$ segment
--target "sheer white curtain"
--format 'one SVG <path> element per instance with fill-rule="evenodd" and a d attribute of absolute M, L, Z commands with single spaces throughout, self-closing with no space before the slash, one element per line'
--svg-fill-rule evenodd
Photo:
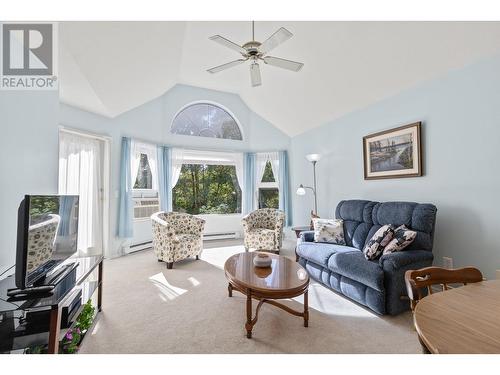
<path fill-rule="evenodd" d="M 152 179 L 152 190 L 158 190 L 158 169 L 156 145 L 132 140 L 131 154 L 131 167 L 132 185 L 134 185 L 138 175 L 138 171 L 140 163 L 141 154 L 145 154 L 147 157 L 149 166 L 151 171 Z"/>
<path fill-rule="evenodd" d="M 272 169 L 275 180 L 275 182 L 279 184 L 279 153 L 277 152 L 270 152 L 272 153 L 268 153 L 268 157 L 271 164 Z"/>
<path fill-rule="evenodd" d="M 172 151 L 172 171 L 171 176 L 172 174 L 171 188 L 174 188 L 178 181 L 180 176 L 182 166 L 184 162 L 184 150 L 180 148 L 174 148 Z"/>
<path fill-rule="evenodd" d="M 265 167 L 267 162 L 269 159 L 268 153 L 259 153 L 257 154 L 256 167 L 256 183 L 259 184 L 262 180 L 265 171 Z"/>
<path fill-rule="evenodd" d="M 131 189 L 135 184 L 136 180 L 138 176 L 140 161 L 140 157 L 139 144 L 133 140 L 131 140 L 131 159 L 130 157 L 131 163 L 130 167 L 131 169 L 131 185 L 132 183 Z"/>
<path fill-rule="evenodd" d="M 257 183 L 260 183 L 264 174 L 266 165 L 268 161 L 271 163 L 272 171 L 276 182 L 278 183 L 279 175 L 279 152 L 267 152 L 265 153 L 257 153 L 257 162 L 256 171 Z"/>
<path fill-rule="evenodd" d="M 241 190 L 243 193 L 244 188 L 244 184 L 243 180 L 244 176 L 243 159 L 243 154 L 239 153 L 240 154 L 234 154 L 234 160 L 236 172 L 236 176 Z"/>
<path fill-rule="evenodd" d="M 103 237 L 101 194 L 102 182 L 101 168 L 102 158 L 102 145 L 99 140 L 62 131 L 60 135 L 59 160 L 59 194 L 79 195 L 78 251 L 88 252 L 91 248 L 102 249 Z"/>

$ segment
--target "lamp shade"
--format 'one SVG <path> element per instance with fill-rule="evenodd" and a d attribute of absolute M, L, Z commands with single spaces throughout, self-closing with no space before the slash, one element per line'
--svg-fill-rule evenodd
<path fill-rule="evenodd" d="M 306 194 L 305 188 L 304 188 L 302 184 L 301 184 L 298 189 L 297 188 L 296 194 L 302 196 Z"/>
<path fill-rule="evenodd" d="M 320 160 L 321 159 L 321 155 L 319 154 L 308 154 L 307 156 L 306 154 L 306 159 L 311 162 L 316 162 Z"/>

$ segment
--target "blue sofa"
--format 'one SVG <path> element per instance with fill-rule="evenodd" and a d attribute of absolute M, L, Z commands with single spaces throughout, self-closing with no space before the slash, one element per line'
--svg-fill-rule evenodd
<path fill-rule="evenodd" d="M 404 281 L 405 270 L 423 268 L 431 265 L 433 260 L 432 248 L 437 208 L 433 205 L 408 202 L 376 202 L 364 200 L 343 200 L 336 207 L 335 217 L 344 221 L 344 231 L 346 246 L 327 243 L 314 243 L 314 231 L 302 232 L 297 244 L 296 251 L 299 263 L 308 271 L 311 278 L 363 305 L 368 307 L 377 313 L 395 315 L 410 308 Z M 373 261 L 366 260 L 362 252 L 364 245 L 383 224 L 405 225 L 409 228 L 418 232 L 414 242 L 402 251 L 382 256 L 378 259 Z"/>

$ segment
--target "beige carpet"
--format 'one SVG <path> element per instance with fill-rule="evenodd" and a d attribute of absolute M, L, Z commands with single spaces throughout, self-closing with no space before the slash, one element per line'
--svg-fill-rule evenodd
<path fill-rule="evenodd" d="M 201 261 L 188 260 L 174 264 L 174 270 L 167 270 L 165 263 L 158 263 L 151 249 L 116 259 L 105 261 L 103 307 L 94 327 L 84 340 L 80 353 L 420 353 L 420 347 L 408 313 L 393 317 L 381 317 L 314 282 L 310 286 L 310 313 L 309 328 L 304 328 L 302 319 L 269 305 L 264 305 L 259 315 L 259 320 L 253 331 L 253 339 L 246 339 L 244 325 L 246 318 L 244 296 L 235 291 L 233 299 L 227 296 L 227 283 L 222 268 L 226 258 L 244 250 L 238 241 L 206 245 Z M 286 241 L 285 253 L 292 258 L 294 241 Z M 296 309 L 302 309 L 301 299 L 286 301 Z"/>

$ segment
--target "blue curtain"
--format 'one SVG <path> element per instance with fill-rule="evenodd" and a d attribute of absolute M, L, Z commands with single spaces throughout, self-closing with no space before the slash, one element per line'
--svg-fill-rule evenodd
<path fill-rule="evenodd" d="M 74 205 L 75 197 L 70 195 L 62 195 L 59 199 L 59 215 L 61 218 L 58 234 L 62 236 L 67 236 L 70 232 L 71 212 Z"/>
<path fill-rule="evenodd" d="M 120 174 L 120 184 L 119 189 L 120 195 L 119 199 L 118 220 L 117 236 L 121 238 L 129 238 L 133 237 L 133 209 L 132 194 L 131 171 L 131 139 L 124 137 L 122 139 Z"/>
<path fill-rule="evenodd" d="M 289 171 L 288 154 L 286 150 L 279 152 L 279 209 L 285 211 L 285 226 L 287 227 L 292 225 L 292 215 L 290 195 L 290 180 Z"/>
<path fill-rule="evenodd" d="M 171 148 L 164 146 L 158 146 L 157 151 L 159 186 L 160 207 L 162 211 L 172 211 L 172 180 L 171 173 L 172 169 L 171 164 Z"/>
<path fill-rule="evenodd" d="M 252 153 L 244 153 L 243 163 L 244 173 L 244 196 L 243 213 L 248 214 L 254 210 L 255 192 L 256 183 L 255 179 L 256 169 L 255 171 L 256 158 L 256 154 Z"/>

